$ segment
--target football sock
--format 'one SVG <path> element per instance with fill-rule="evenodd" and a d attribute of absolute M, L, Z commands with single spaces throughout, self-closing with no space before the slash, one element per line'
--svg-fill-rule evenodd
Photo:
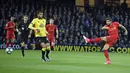
<path fill-rule="evenodd" d="M 24 57 L 25 56 L 24 51 L 24 47 L 21 47 L 22 56 Z"/>
<path fill-rule="evenodd" d="M 6 43 L 6 49 L 9 45 L 9 43 Z"/>
<path fill-rule="evenodd" d="M 104 55 L 106 58 L 106 60 L 110 60 L 109 57 L 108 51 L 106 50 L 104 50 Z"/>
<path fill-rule="evenodd" d="M 49 59 L 50 47 L 51 46 L 47 47 L 46 52 L 46 58 L 48 58 Z"/>
<path fill-rule="evenodd" d="M 12 48 L 14 44 L 14 43 L 12 41 L 11 46 Z"/>
<path fill-rule="evenodd" d="M 46 48 L 42 48 L 42 59 L 46 60 L 45 59 L 45 56 L 44 58 L 45 54 Z"/>
<path fill-rule="evenodd" d="M 93 39 L 90 39 L 90 42 L 101 42 L 102 41 L 101 38 L 97 38 Z"/>
<path fill-rule="evenodd" d="M 54 50 L 53 46 L 49 47 L 52 49 L 50 50 Z"/>

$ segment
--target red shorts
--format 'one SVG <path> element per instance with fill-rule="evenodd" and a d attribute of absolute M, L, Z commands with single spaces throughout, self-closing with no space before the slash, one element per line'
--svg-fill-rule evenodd
<path fill-rule="evenodd" d="M 6 39 L 15 39 L 15 34 L 13 33 L 6 33 Z"/>
<path fill-rule="evenodd" d="M 110 46 L 111 46 L 115 45 L 118 40 L 118 36 L 106 36 L 107 42 L 106 43 Z"/>
<path fill-rule="evenodd" d="M 54 43 L 55 42 L 55 38 L 52 36 L 47 36 L 47 37 L 49 41 L 49 42 L 53 42 Z"/>

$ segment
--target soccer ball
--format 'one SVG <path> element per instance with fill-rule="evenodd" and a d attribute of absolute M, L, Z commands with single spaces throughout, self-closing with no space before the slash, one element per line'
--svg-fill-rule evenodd
<path fill-rule="evenodd" d="M 11 54 L 13 51 L 13 49 L 11 47 L 7 47 L 9 48 L 6 48 L 6 52 L 7 54 Z"/>

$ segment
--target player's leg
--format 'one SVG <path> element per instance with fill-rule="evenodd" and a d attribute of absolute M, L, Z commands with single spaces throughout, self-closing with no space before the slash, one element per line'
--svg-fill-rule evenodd
<path fill-rule="evenodd" d="M 84 35 L 83 38 L 84 38 L 86 43 L 91 42 L 96 42 L 107 41 L 106 37 L 100 37 L 92 39 L 86 38 Z"/>
<path fill-rule="evenodd" d="M 13 32 L 11 35 L 11 49 L 13 47 L 15 39 L 15 36 Z"/>
<path fill-rule="evenodd" d="M 15 39 L 16 38 L 12 38 L 11 41 L 11 48 L 13 48 L 14 43 Z"/>
<path fill-rule="evenodd" d="M 11 38 L 11 44 L 10 48 L 11 46 L 10 51 L 13 51 L 13 47 L 15 39 L 13 38 Z"/>
<path fill-rule="evenodd" d="M 43 42 L 40 44 L 42 48 L 42 61 L 45 62 L 46 61 L 45 58 L 46 48 L 46 44 Z"/>
<path fill-rule="evenodd" d="M 52 41 L 50 46 L 52 51 L 54 48 L 53 48 L 55 45 L 55 43 L 53 42 Z"/>
<path fill-rule="evenodd" d="M 9 39 L 6 39 L 6 48 L 10 47 L 9 46 Z"/>
<path fill-rule="evenodd" d="M 47 61 L 50 61 L 49 54 L 51 50 L 50 45 L 50 43 L 48 41 L 46 44 L 47 49 L 46 50 L 46 55 Z"/>
<path fill-rule="evenodd" d="M 50 46 L 51 50 L 55 49 L 52 47 L 56 44 L 54 43 L 55 41 L 54 37 L 51 37 L 50 40 Z"/>
<path fill-rule="evenodd" d="M 21 47 L 22 56 L 24 57 L 25 56 L 24 51 L 25 47 L 25 43 L 23 42 L 20 43 Z"/>
<path fill-rule="evenodd" d="M 110 48 L 109 44 L 106 43 L 103 48 L 105 59 L 106 57 L 106 63 L 104 64 L 110 64 L 111 63 L 110 60 L 108 52 L 109 46 Z"/>
<path fill-rule="evenodd" d="M 9 43 L 10 37 L 8 33 L 6 33 L 6 48 L 10 47 L 9 46 Z"/>

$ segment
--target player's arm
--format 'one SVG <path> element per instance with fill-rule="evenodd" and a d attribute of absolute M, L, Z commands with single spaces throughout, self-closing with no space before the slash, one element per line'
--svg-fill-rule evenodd
<path fill-rule="evenodd" d="M 119 24 L 119 27 L 123 29 L 125 32 L 124 34 L 127 35 L 128 33 L 127 29 L 123 26 L 124 25 Z"/>
<path fill-rule="evenodd" d="M 56 28 L 56 38 L 58 39 L 59 34 L 58 33 L 58 28 Z"/>
<path fill-rule="evenodd" d="M 28 38 L 31 38 L 31 35 L 33 30 L 30 30 L 29 33 Z"/>
<path fill-rule="evenodd" d="M 8 29 L 14 28 L 16 26 L 9 26 L 9 23 L 7 23 L 5 27 L 6 31 Z"/>
<path fill-rule="evenodd" d="M 106 25 L 101 28 L 103 30 L 108 30 L 110 28 L 108 27 Z"/>
<path fill-rule="evenodd" d="M 9 27 L 8 22 L 5 27 L 6 30 L 10 28 Z"/>
<path fill-rule="evenodd" d="M 18 24 L 18 28 L 17 26 L 16 30 L 20 36 L 21 32 L 21 24 Z"/>
<path fill-rule="evenodd" d="M 35 31 L 40 32 L 40 30 L 39 29 L 34 27 L 34 25 L 36 21 L 34 18 L 30 24 L 29 24 L 28 28 Z"/>
<path fill-rule="evenodd" d="M 37 29 L 34 27 L 35 21 L 35 19 L 33 19 L 33 21 L 29 24 L 28 28 L 32 30 L 33 30 Z"/>

